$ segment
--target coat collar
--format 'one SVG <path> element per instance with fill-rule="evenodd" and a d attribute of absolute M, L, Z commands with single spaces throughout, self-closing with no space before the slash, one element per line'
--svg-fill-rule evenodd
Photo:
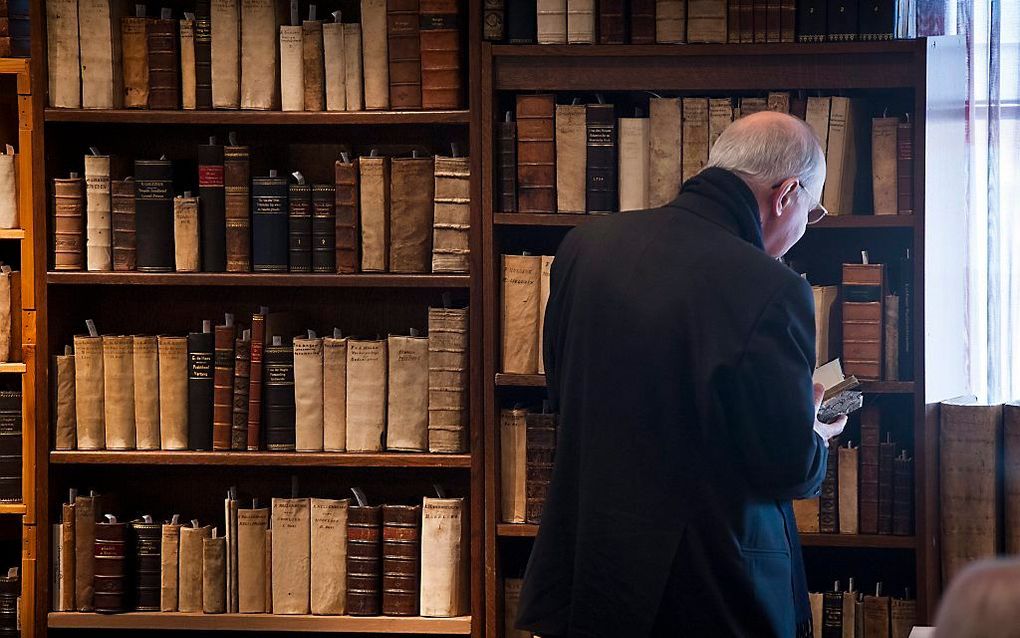
<path fill-rule="evenodd" d="M 750 189 L 743 180 L 728 170 L 712 167 L 704 170 L 684 183 L 678 197 L 667 206 L 690 212 L 722 227 L 764 251 L 763 236 L 757 201 Z"/>

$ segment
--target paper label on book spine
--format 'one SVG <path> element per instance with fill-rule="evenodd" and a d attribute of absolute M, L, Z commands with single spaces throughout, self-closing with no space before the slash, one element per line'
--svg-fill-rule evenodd
<path fill-rule="evenodd" d="M 285 499 L 273 498 L 272 503 L 272 570 L 273 614 L 310 614 L 310 563 L 311 559 L 310 538 L 310 499 Z"/>
<path fill-rule="evenodd" d="M 311 499 L 311 553 L 315 558 L 311 566 L 311 613 L 318 615 L 343 615 L 346 610 L 347 586 L 347 528 L 349 500 Z"/>
<path fill-rule="evenodd" d="M 287 111 L 303 111 L 305 107 L 304 102 L 305 93 L 304 89 L 303 60 L 302 56 L 303 42 L 302 30 L 300 26 L 285 26 L 280 26 L 281 78 L 281 88 L 282 110 Z"/>
<path fill-rule="evenodd" d="M 503 354 L 502 363 L 503 373 L 536 374 L 538 369 L 538 317 L 539 309 L 541 256 L 503 255 Z"/>
<path fill-rule="evenodd" d="M 110 156 L 85 155 L 85 172 L 87 208 L 86 224 L 87 228 L 87 267 L 89 271 L 112 271 L 112 228 L 110 178 Z"/>

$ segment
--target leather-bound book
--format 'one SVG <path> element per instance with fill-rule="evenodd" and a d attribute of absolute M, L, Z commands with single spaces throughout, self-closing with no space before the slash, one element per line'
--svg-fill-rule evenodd
<path fill-rule="evenodd" d="M 914 534 L 914 463 L 905 450 L 893 461 L 893 491 L 892 533 L 896 535 L 907 536 Z M 1015 528 L 1010 528 L 1007 523 L 1007 530 L 1015 530 L 1007 533 L 1007 553 L 1010 546 L 1017 547 Z M 1009 501 L 1005 500 L 1007 512 L 1009 509 Z"/>
<path fill-rule="evenodd" d="M 274 337 L 273 344 L 267 344 L 264 350 L 264 395 L 263 420 L 267 450 L 274 451 L 293 451 L 295 447 L 295 410 L 293 346 L 277 342 Z"/>
<path fill-rule="evenodd" d="M 294 389 L 295 411 L 295 450 L 304 452 L 323 451 L 323 343 L 321 338 L 294 337 L 293 341 Z"/>
<path fill-rule="evenodd" d="M 339 22 L 324 22 L 322 26 L 323 36 L 325 103 L 325 110 L 330 111 L 347 111 L 347 68 L 345 34 L 345 25 Z"/>
<path fill-rule="evenodd" d="M 337 273 L 346 274 L 359 272 L 360 260 L 358 166 L 357 161 L 346 161 L 342 159 L 335 162 L 335 260 Z"/>
<path fill-rule="evenodd" d="M 834 590 L 823 592 L 821 635 L 822 638 L 842 638 L 844 625 L 843 610 L 843 593 L 839 589 L 837 582 Z"/>
<path fill-rule="evenodd" d="M 859 533 L 858 501 L 859 449 L 849 445 L 838 449 L 838 474 L 837 483 L 839 522 L 839 534 L 855 534 Z"/>
<path fill-rule="evenodd" d="M 286 272 L 288 268 L 288 186 L 286 178 L 277 176 L 271 173 L 269 177 L 253 177 L 251 186 L 252 198 L 252 264 L 254 272 Z"/>
<path fill-rule="evenodd" d="M 211 26 L 212 101 L 214 108 L 237 109 L 240 105 L 240 44 L 238 0 L 212 0 L 210 4 L 211 16 Z"/>
<path fill-rule="evenodd" d="M 452 617 L 464 615 L 468 612 L 469 598 L 468 555 L 469 548 L 468 539 L 469 529 L 465 498 L 434 498 L 424 497 L 422 509 L 421 589 L 420 614 L 424 617 Z"/>
<path fill-rule="evenodd" d="M 504 611 L 503 624 L 503 635 L 507 638 L 531 638 L 532 634 L 528 631 L 524 630 L 519 630 L 515 628 L 516 620 L 519 608 L 519 603 L 523 579 L 517 578 L 505 578 L 503 581 L 503 607 Z"/>
<path fill-rule="evenodd" d="M 223 152 L 223 179 L 225 198 L 225 224 L 226 270 L 230 272 L 247 272 L 251 270 L 251 247 L 250 152 L 248 146 L 226 145 Z"/>
<path fill-rule="evenodd" d="M 873 210 L 874 215 L 897 215 L 897 132 L 899 120 L 895 117 L 872 118 L 871 135 Z"/>
<path fill-rule="evenodd" d="M 4 575 L 0 576 L 0 636 L 7 638 L 18 638 L 21 634 L 19 616 L 21 585 L 18 568 L 12 568 Z"/>
<path fill-rule="evenodd" d="M 890 634 L 890 598 L 885 596 L 863 596 L 863 625 L 864 635 L 868 637 L 889 638 Z"/>
<path fill-rule="evenodd" d="M 897 172 L 897 206 L 898 214 L 905 215 L 913 214 L 913 185 L 914 171 L 913 148 L 913 123 L 909 121 L 898 122 L 897 129 Z"/>
<path fill-rule="evenodd" d="M 337 500 L 312 498 L 310 502 L 311 512 L 311 532 L 310 605 L 311 613 L 317 615 L 342 615 L 346 612 L 347 596 L 347 532 L 350 501 L 346 499 Z"/>
<path fill-rule="evenodd" d="M 160 336 L 157 339 L 159 370 L 160 446 L 164 450 L 181 450 L 188 449 L 188 350 L 186 337 Z"/>
<path fill-rule="evenodd" d="M 825 40 L 828 27 L 828 0 L 798 0 L 796 10 L 796 23 L 797 41 L 802 42 L 820 42 Z"/>
<path fill-rule="evenodd" d="M 63 355 L 53 357 L 55 365 L 53 375 L 56 397 L 54 405 L 55 419 L 55 450 L 74 450 L 76 445 L 75 387 L 74 357 L 73 350 Z"/>
<path fill-rule="evenodd" d="M 828 0 L 826 41 L 841 42 L 858 40 L 858 23 L 861 0 Z"/>
<path fill-rule="evenodd" d="M 555 105 L 555 150 L 557 213 L 583 213 L 585 209 L 586 162 L 586 107 L 582 105 Z"/>
<path fill-rule="evenodd" d="M 619 181 L 618 186 L 620 201 L 619 210 L 624 211 L 642 210 L 649 208 L 649 148 L 650 122 L 648 118 L 635 117 L 631 118 L 619 118 Z"/>
<path fill-rule="evenodd" d="M 136 195 L 135 199 L 136 219 L 137 270 L 144 272 L 170 272 L 174 270 L 172 181 L 173 176 L 172 163 L 168 160 L 136 160 L 134 173 L 136 186 Z"/>
<path fill-rule="evenodd" d="M 688 0 L 687 15 L 687 42 L 722 43 L 727 42 L 727 0 Z M 776 26 L 776 41 L 778 41 L 778 20 Z"/>
<path fill-rule="evenodd" d="M 241 0 L 240 25 L 241 34 L 240 55 L 240 84 L 241 98 L 240 105 L 242 109 L 267 110 L 275 108 L 279 102 L 276 78 L 277 60 L 277 18 L 276 3 L 265 0 Z"/>
<path fill-rule="evenodd" d="M 335 188 L 333 184 L 312 184 L 312 190 L 311 246 L 312 250 L 311 261 L 312 272 L 321 273 L 336 273 L 336 237 L 335 233 L 336 219 L 335 201 L 336 197 Z"/>
<path fill-rule="evenodd" d="M 650 123 L 649 170 L 649 207 L 662 207 L 673 201 L 679 193 L 682 171 L 682 117 L 681 102 L 679 98 L 653 98 L 649 100 Z"/>
<path fill-rule="evenodd" d="M 238 613 L 263 613 L 267 612 L 265 591 L 267 586 L 267 580 L 271 582 L 265 568 L 266 542 L 266 535 L 269 518 L 269 512 L 266 508 L 238 509 Z"/>
<path fill-rule="evenodd" d="M 187 337 L 188 373 L 188 445 L 191 450 L 213 450 L 214 352 L 214 334 L 211 330 L 207 332 L 190 332 Z"/>
<path fill-rule="evenodd" d="M 201 241 L 202 269 L 207 272 L 222 272 L 226 270 L 226 233 L 224 171 L 224 150 L 222 145 L 216 144 L 215 138 L 211 138 L 209 144 L 198 145 L 199 194 L 201 209 Z"/>
<path fill-rule="evenodd" d="M 516 96 L 517 142 L 517 171 L 518 211 L 528 213 L 552 213 L 556 211 L 556 178 L 554 124 L 555 104 L 553 95 L 520 95 Z"/>
<path fill-rule="evenodd" d="M 362 37 L 361 24 L 354 23 L 343 25 L 344 31 L 346 95 L 346 111 L 359 111 L 364 109 L 364 99 L 363 86 L 364 82 L 362 52 Z"/>
<path fill-rule="evenodd" d="M 860 418 L 861 438 L 859 476 L 860 485 L 859 498 L 859 528 L 861 534 L 877 534 L 879 527 L 879 481 L 880 409 L 873 404 L 863 407 Z"/>
<path fill-rule="evenodd" d="M 162 524 L 143 520 L 137 520 L 130 523 L 134 559 L 133 570 L 135 594 L 133 607 L 135 611 L 160 611 L 161 580 L 161 562 Z"/>
<path fill-rule="evenodd" d="M 323 449 L 330 452 L 341 452 L 347 450 L 347 409 L 346 405 L 347 383 L 347 359 L 348 339 L 337 336 L 323 338 Z"/>
<path fill-rule="evenodd" d="M 468 273 L 470 264 L 470 227 L 471 217 L 470 158 L 464 157 L 445 157 L 437 156 L 434 163 L 435 178 L 432 263 L 432 273 Z"/>
<path fill-rule="evenodd" d="M 303 182 L 289 184 L 288 191 L 288 254 L 289 268 L 290 272 L 311 272 L 311 254 L 312 250 L 311 223 L 311 185 Z"/>
<path fill-rule="evenodd" d="M 656 0 L 656 42 L 661 44 L 666 43 L 682 43 L 686 41 L 687 19 L 686 12 L 687 0 Z"/>
<path fill-rule="evenodd" d="M 656 40 L 656 0 L 631 0 L 628 7 L 629 11 L 630 27 L 629 40 L 630 44 L 654 44 Z"/>
<path fill-rule="evenodd" d="M 1003 409 L 1001 405 L 976 405 L 961 399 L 941 403 L 940 421 L 940 522 L 942 533 L 942 582 L 948 584 L 965 565 L 977 559 L 994 556 L 999 549 L 1000 525 L 1000 504 L 997 494 L 1003 427 Z"/>
<path fill-rule="evenodd" d="M 893 598 L 891 602 L 890 620 L 891 627 L 890 638 L 909 638 L 913 629 L 917 623 L 916 601 Z"/>
<path fill-rule="evenodd" d="M 1020 552 L 1020 403 L 1012 402 L 1003 405 L 1003 511 L 1005 534 L 1005 544 L 1004 549 L 1007 554 L 1015 554 Z M 912 472 L 912 463 L 904 453 L 897 461 L 897 471 L 906 472 L 906 464 L 910 463 Z"/>
<path fill-rule="evenodd" d="M 566 44 L 567 40 L 566 11 L 567 0 L 536 0 L 536 41 L 540 44 Z"/>
<path fill-rule="evenodd" d="M 234 380 L 232 392 L 232 404 L 231 411 L 232 417 L 230 450 L 247 450 L 247 440 L 250 379 L 250 359 L 251 343 L 250 336 L 246 331 L 243 336 L 234 340 Z"/>
<path fill-rule="evenodd" d="M 20 390 L 0 390 L 0 502 L 15 503 L 23 501 L 22 492 L 22 395 Z"/>
<path fill-rule="evenodd" d="M 741 0 L 728 0 L 727 5 L 727 42 L 733 44 L 740 43 L 740 31 L 741 27 L 740 23 L 741 13 Z"/>
<path fill-rule="evenodd" d="M 201 268 L 201 236 L 199 202 L 199 198 L 191 196 L 187 191 L 188 195 L 175 197 L 173 202 L 174 216 L 174 238 L 175 271 L 180 272 L 199 272 Z"/>
<path fill-rule="evenodd" d="M 733 122 L 733 108 L 731 98 L 713 98 L 709 100 L 709 125 L 708 148 L 710 150 L 724 130 Z"/>
<path fill-rule="evenodd" d="M 483 12 L 483 37 L 486 41 L 499 42 L 505 38 L 506 31 L 505 26 L 505 11 L 504 0 L 485 0 Z"/>
<path fill-rule="evenodd" d="M 247 433 L 247 451 L 257 451 L 261 448 L 262 410 L 262 396 L 264 351 L 266 335 L 266 315 L 260 312 L 252 314 L 251 329 L 250 376 Z"/>
<path fill-rule="evenodd" d="M 323 46 L 322 25 L 321 20 L 305 20 L 302 24 L 302 48 L 304 107 L 304 111 L 323 111 L 325 107 L 324 54 Z"/>
<path fill-rule="evenodd" d="M 533 524 L 540 524 L 551 480 L 556 443 L 556 415 L 547 413 L 527 413 L 526 418 L 527 438 L 526 465 L 526 522 Z"/>
<path fill-rule="evenodd" d="M 197 109 L 196 85 L 195 40 L 195 20 L 183 19 L 179 21 L 179 38 L 181 73 L 181 105 L 184 110 L 193 110 Z"/>
<path fill-rule="evenodd" d="M 883 378 L 889 380 L 896 380 L 900 378 L 899 365 L 900 338 L 899 334 L 900 318 L 900 296 L 890 294 L 884 297 L 883 332 Z"/>
<path fill-rule="evenodd" d="M 769 6 L 770 2 L 775 3 L 776 0 L 747 0 L 753 4 L 753 42 L 758 43 L 763 43 L 768 42 L 768 28 Z"/>
<path fill-rule="evenodd" d="M 381 110 L 390 108 L 389 95 L 388 43 L 387 32 L 387 0 L 361 0 L 361 17 L 365 108 L 369 110 Z"/>
<path fill-rule="evenodd" d="M 389 271 L 396 273 L 425 273 L 431 270 L 432 233 L 434 206 L 434 162 L 432 157 L 422 158 L 395 158 L 391 160 L 389 243 Z"/>
<path fill-rule="evenodd" d="M 782 17 L 781 0 L 766 0 L 767 5 L 766 12 L 766 42 L 775 43 L 781 41 L 781 21 Z"/>
<path fill-rule="evenodd" d="M 517 202 L 517 123 L 509 119 L 509 115 L 507 120 L 497 123 L 497 172 L 498 178 L 497 182 L 499 211 L 504 212 L 514 212 L 518 211 Z"/>
<path fill-rule="evenodd" d="M 95 541 L 95 502 L 93 496 L 77 496 L 74 501 L 75 529 L 74 545 L 75 565 L 74 571 L 75 577 L 75 601 L 74 608 L 80 612 L 90 612 L 94 610 Z"/>
<path fill-rule="evenodd" d="M 780 42 L 796 42 L 797 3 L 797 0 L 780 0 Z"/>
<path fill-rule="evenodd" d="M 505 16 L 506 38 L 508 44 L 534 44 L 537 40 L 537 23 L 536 19 L 537 9 L 536 0 L 513 0 L 509 1 L 505 3 Z"/>
<path fill-rule="evenodd" d="M 428 450 L 434 453 L 463 453 L 467 447 L 468 400 L 467 395 L 468 365 L 467 353 L 468 343 L 468 309 L 429 308 L 428 319 L 429 353 Z"/>
<path fill-rule="evenodd" d="M 382 554 L 382 614 L 388 616 L 417 616 L 419 611 L 420 581 L 421 506 L 383 505 L 382 510 L 382 535 L 383 539 Z"/>
<path fill-rule="evenodd" d="M 895 1 L 885 0 L 860 0 L 859 10 L 858 39 L 865 41 L 893 40 L 897 30 L 897 7 Z"/>
<path fill-rule="evenodd" d="M 103 336 L 104 416 L 106 436 L 106 450 L 130 450 L 135 448 L 134 395 L 133 351 L 133 338 L 129 336 Z"/>
<path fill-rule="evenodd" d="M 180 109 L 180 64 L 178 48 L 177 21 L 173 19 L 153 18 L 147 22 L 149 89 L 148 107 L 152 109 Z"/>
<path fill-rule="evenodd" d="M 501 521 L 507 523 L 525 523 L 527 511 L 527 423 L 526 419 L 528 411 L 521 407 L 500 410 L 500 475 L 501 497 Z"/>
<path fill-rule="evenodd" d="M 74 335 L 75 368 L 75 395 L 77 422 L 77 450 L 99 450 L 105 447 L 103 344 L 102 337 Z"/>
<path fill-rule="evenodd" d="M 828 457 L 825 475 L 822 483 L 819 501 L 819 532 L 833 534 L 839 532 L 838 485 L 838 448 L 834 445 L 830 445 L 828 449 Z"/>
<path fill-rule="evenodd" d="M 387 0 L 387 29 L 389 64 L 389 97 L 391 109 L 420 109 L 422 105 L 422 65 L 419 29 L 419 0 Z"/>
<path fill-rule="evenodd" d="M 218 537 L 214 534 L 212 538 L 203 539 L 202 562 L 202 611 L 206 614 L 223 613 L 227 612 L 225 567 L 227 548 L 226 538 Z"/>
<path fill-rule="evenodd" d="M 627 44 L 627 18 L 625 14 L 625 0 L 598 0 L 598 44 Z"/>
<path fill-rule="evenodd" d="M 388 339 L 388 381 L 386 447 L 387 451 L 426 452 L 428 445 L 429 352 L 427 337 L 390 335 Z"/>
<path fill-rule="evenodd" d="M 160 560 L 160 582 L 159 611 L 166 612 L 174 612 L 178 610 L 178 582 L 180 535 L 181 525 L 171 522 L 161 525 Z"/>
<path fill-rule="evenodd" d="M 272 598 L 274 614 L 310 614 L 310 563 L 311 559 L 310 500 L 306 498 L 273 498 L 272 503 Z"/>
<path fill-rule="evenodd" d="M 683 123 L 682 180 L 685 182 L 699 173 L 708 161 L 709 151 L 708 140 L 709 124 L 708 102 L 707 98 L 683 98 Z"/>
<path fill-rule="evenodd" d="M 856 112 L 860 109 L 855 99 L 833 96 L 831 102 L 828 137 L 828 146 L 826 155 L 827 171 L 823 194 L 823 203 L 831 214 L 852 214 L 854 210 L 855 185 L 858 166 L 857 157 L 858 126 Z"/>
<path fill-rule="evenodd" d="M 108 271 L 112 269 L 110 166 L 110 157 L 102 155 L 86 155 L 84 159 L 86 192 L 86 252 L 87 270 L 92 271 Z"/>
<path fill-rule="evenodd" d="M 178 609 L 182 612 L 203 612 L 203 567 L 204 541 L 212 537 L 212 528 L 208 526 L 200 527 L 193 523 L 193 526 L 180 527 L 179 567 L 179 594 Z"/>
<path fill-rule="evenodd" d="M 87 36 L 80 39 L 80 60 L 81 66 L 82 108 L 109 109 L 120 107 L 118 101 L 121 96 L 120 59 L 120 38 L 116 37 L 119 33 L 120 23 L 120 14 L 118 3 L 107 0 L 85 0 L 78 3 L 78 32 Z"/>
<path fill-rule="evenodd" d="M 158 378 L 159 372 L 157 336 L 134 336 L 132 340 L 134 403 L 135 437 L 135 447 L 140 450 L 160 450 L 159 410 L 158 391 Z"/>
<path fill-rule="evenodd" d="M 754 0 L 737 0 L 739 6 L 737 10 L 739 15 L 740 43 L 749 44 L 754 43 L 754 37 L 755 33 L 754 26 Z"/>
<path fill-rule="evenodd" d="M 390 186 L 390 163 L 388 157 L 360 157 L 358 164 L 360 172 L 361 250 L 361 271 L 366 272 L 385 272 L 388 267 L 389 248 Z"/>
<path fill-rule="evenodd" d="M 83 266 L 84 222 L 84 180 L 80 177 L 73 176 L 69 178 L 54 178 L 53 181 L 54 271 L 81 270 Z"/>
<path fill-rule="evenodd" d="M 586 212 L 595 214 L 615 212 L 618 208 L 617 125 L 613 104 L 589 104 L 586 113 L 586 132 L 587 148 L 586 171 Z"/>
<path fill-rule="evenodd" d="M 537 374 L 539 355 L 538 349 L 538 336 L 541 256 L 519 255 L 503 255 L 503 307 L 502 340 L 502 371 L 506 373 L 527 374 Z"/>
<path fill-rule="evenodd" d="M 204 14 L 197 11 L 194 27 L 195 49 L 195 78 L 196 108 L 200 110 L 207 110 L 212 109 L 212 59 L 211 48 L 212 34 L 211 19 L 207 7 Z"/>
<path fill-rule="evenodd" d="M 126 17 L 121 18 L 122 67 L 123 79 L 123 107 L 128 108 L 148 108 L 150 89 L 148 39 L 148 18 L 142 17 Z"/>
<path fill-rule="evenodd" d="M 820 506 L 819 497 L 809 499 L 793 500 L 793 508 L 797 529 L 802 534 L 810 534 L 819 532 L 820 522 Z"/>
<path fill-rule="evenodd" d="M 426 109 L 454 109 L 461 108 L 463 103 L 462 92 L 463 81 L 462 76 L 460 22 L 459 6 L 456 0 L 421 0 L 420 8 L 421 20 L 421 54 L 422 106 Z"/>
<path fill-rule="evenodd" d="M 378 452 L 383 450 L 383 441 L 386 425 L 387 371 L 388 359 L 386 340 L 358 340 L 352 339 L 348 341 L 347 356 L 347 449 L 351 452 Z"/>
<path fill-rule="evenodd" d="M 304 111 L 304 96 L 303 34 L 301 25 L 281 25 L 279 38 L 280 58 L 281 106 L 283 111 Z"/>
<path fill-rule="evenodd" d="M 127 562 L 126 551 L 127 547 L 126 524 L 111 521 L 96 523 L 94 527 L 95 539 L 94 545 L 95 559 L 94 586 L 94 608 L 97 613 L 114 613 L 127 611 L 126 562 Z"/>
<path fill-rule="evenodd" d="M 136 267 L 136 223 L 135 206 L 136 190 L 133 178 L 111 182 L 112 234 L 113 271 L 133 271 Z"/>
<path fill-rule="evenodd" d="M 382 559 L 382 512 L 380 506 L 360 506 L 351 505 L 348 512 L 347 541 L 347 614 L 354 616 L 379 616 L 381 611 Z"/>
<path fill-rule="evenodd" d="M 835 358 L 840 350 L 840 322 L 838 310 L 839 310 L 839 286 L 812 286 L 815 310 L 816 358 L 815 368 L 822 366 Z"/>
<path fill-rule="evenodd" d="M 883 334 L 885 283 L 885 266 L 881 264 L 843 264 L 842 305 L 843 359 L 844 372 L 863 380 L 880 380 L 882 376 Z"/>
<path fill-rule="evenodd" d="M 213 449 L 222 451 L 231 449 L 231 436 L 233 417 L 232 413 L 234 380 L 234 341 L 236 337 L 236 327 L 231 323 L 215 326 L 214 331 L 213 409 Z"/>
<path fill-rule="evenodd" d="M 76 553 L 75 546 L 75 503 L 62 503 L 59 544 L 58 580 L 57 584 L 58 602 L 57 609 L 61 611 L 76 611 L 75 600 L 76 579 L 75 574 Z"/>
<path fill-rule="evenodd" d="M 596 42 L 595 0 L 567 0 L 567 43 L 572 44 L 592 44 Z"/>
<path fill-rule="evenodd" d="M 78 23 L 79 19 L 78 2 L 74 0 L 46 0 L 47 66 L 49 70 L 49 106 L 59 108 L 81 108 L 80 48 Z"/>

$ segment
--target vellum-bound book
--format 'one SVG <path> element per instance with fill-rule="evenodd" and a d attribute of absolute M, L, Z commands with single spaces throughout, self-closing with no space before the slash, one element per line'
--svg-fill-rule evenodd
<path fill-rule="evenodd" d="M 296 451 L 323 451 L 323 409 L 324 405 L 323 374 L 323 340 L 319 338 L 301 338 L 295 337 L 293 341 L 294 347 L 294 384 L 296 419 L 295 429 Z"/>
<path fill-rule="evenodd" d="M 425 617 L 454 617 L 466 614 L 468 609 L 470 580 L 468 571 L 467 554 L 469 550 L 467 516 L 464 498 L 434 498 L 424 497 L 422 506 L 421 595 L 420 614 Z"/>
<path fill-rule="evenodd" d="M 347 407 L 346 403 L 347 383 L 347 361 L 348 339 L 337 337 L 325 337 L 323 343 L 322 402 L 323 406 L 323 447 L 326 451 L 341 452 L 347 450 Z"/>
<path fill-rule="evenodd" d="M 347 526 L 350 501 L 346 499 L 338 500 L 312 498 L 311 503 L 311 550 L 310 587 L 311 613 L 318 615 L 343 615 L 346 610 L 347 588 Z"/>
<path fill-rule="evenodd" d="M 464 453 L 467 449 L 468 415 L 467 383 L 468 377 L 468 309 L 430 308 L 428 316 L 429 356 L 428 442 L 430 452 L 449 453 Z"/>
<path fill-rule="evenodd" d="M 237 541 L 238 553 L 237 573 L 238 577 L 238 613 L 267 613 L 265 592 L 268 576 L 265 567 L 266 545 L 266 533 L 269 521 L 269 510 L 264 508 L 255 508 L 251 509 L 238 509 L 238 537 Z"/>
<path fill-rule="evenodd" d="M 104 401 L 103 338 L 98 336 L 87 336 L 75 335 L 74 340 L 75 362 L 75 393 L 77 424 L 77 450 L 103 450 L 106 442 L 105 428 Z"/>
<path fill-rule="evenodd" d="M 272 500 L 272 586 L 273 614 L 310 614 L 310 563 L 311 559 L 310 536 L 310 500 L 306 498 L 285 499 L 276 498 Z"/>
<path fill-rule="evenodd" d="M 383 340 L 352 340 L 348 341 L 347 360 L 347 449 L 351 452 L 375 452 L 382 451 L 386 423 L 387 373 L 387 342 Z"/>
<path fill-rule="evenodd" d="M 387 450 L 400 451 L 426 451 L 428 443 L 428 393 L 429 355 L 427 338 L 415 336 L 389 336 L 387 345 L 388 357 L 387 438 L 386 445 Z"/>

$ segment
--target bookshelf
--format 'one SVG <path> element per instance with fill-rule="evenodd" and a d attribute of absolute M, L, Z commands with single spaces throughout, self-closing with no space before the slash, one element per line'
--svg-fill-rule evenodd
<path fill-rule="evenodd" d="M 438 618 L 400 618 L 302 615 L 294 616 L 259 616 L 247 614 L 221 614 L 133 612 L 121 614 L 109 615 L 90 613 L 49 613 L 48 622 L 50 629 L 80 630 L 95 629 L 117 630 L 216 631 L 315 633 L 446 635 L 471 635 L 473 630 L 472 617 Z"/>
<path fill-rule="evenodd" d="M 865 248 L 888 253 L 910 247 L 913 255 L 915 380 L 865 383 L 864 392 L 883 406 L 883 432 L 894 428 L 915 458 L 915 532 L 913 536 L 801 534 L 813 592 L 858 569 L 917 592 L 919 624 L 931 621 L 941 591 L 937 496 L 937 402 L 960 393 L 965 386 L 962 369 L 963 255 L 955 237 L 964 231 L 958 215 L 961 198 L 949 191 L 957 180 L 952 158 L 963 150 L 963 88 L 938 81 L 942 77 L 963 77 L 963 44 L 952 37 L 884 42 L 736 45 L 482 45 L 481 114 L 483 172 L 482 221 L 484 256 L 485 345 L 486 592 L 487 600 L 486 636 L 503 636 L 503 577 L 520 577 L 538 526 L 500 522 L 499 409 L 521 402 L 536 405 L 544 395 L 544 376 L 501 373 L 501 289 L 500 254 L 525 250 L 549 256 L 571 227 L 591 221 L 594 216 L 570 214 L 523 214 L 496 210 L 496 124 L 517 93 L 567 93 L 591 98 L 597 91 L 614 95 L 652 91 L 684 96 L 743 96 L 771 90 L 858 96 L 891 100 L 914 121 L 914 216 L 880 216 L 864 214 L 828 217 L 810 229 L 791 255 L 817 266 L 828 277 Z M 856 432 L 855 419 L 846 432 Z"/>

